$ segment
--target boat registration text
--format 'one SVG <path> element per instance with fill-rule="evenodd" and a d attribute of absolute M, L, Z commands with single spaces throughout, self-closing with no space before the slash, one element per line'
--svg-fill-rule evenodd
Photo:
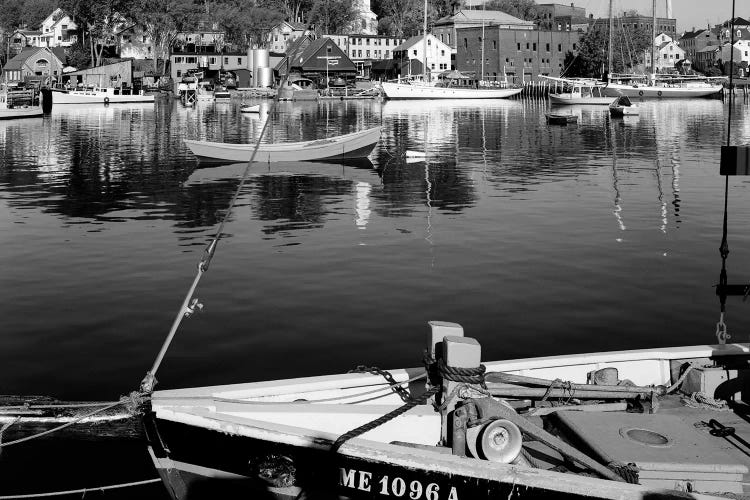
<path fill-rule="evenodd" d="M 378 494 L 384 496 L 391 496 L 399 498 L 408 498 L 412 500 L 459 500 L 457 489 L 453 485 L 447 492 L 445 487 L 441 489 L 437 483 L 433 482 L 425 484 L 418 480 L 405 480 L 401 477 L 385 475 L 379 476 L 371 472 L 340 467 L 339 482 L 340 486 L 365 492 Z"/>

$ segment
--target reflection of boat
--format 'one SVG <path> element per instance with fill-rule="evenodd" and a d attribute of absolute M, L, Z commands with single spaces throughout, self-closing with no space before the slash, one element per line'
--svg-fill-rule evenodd
<path fill-rule="evenodd" d="M 33 91 L 12 92 L 8 92 L 4 85 L 0 90 L 0 119 L 7 119 L 24 118 L 39 117 L 43 115 L 43 110 L 41 105 L 34 105 L 34 98 Z"/>
<path fill-rule="evenodd" d="M 304 161 L 335 160 L 339 159 L 362 158 L 368 156 L 378 142 L 381 134 L 381 126 L 338 136 L 310 141 L 269 144 L 259 144 L 255 158 L 255 162 Z M 212 161 L 249 161 L 257 144 L 237 144 L 190 140 L 184 140 L 186 144 L 196 156 L 202 159 Z"/>
<path fill-rule="evenodd" d="M 727 374 L 730 385 L 741 380 L 734 369 L 748 360 L 748 344 L 663 348 L 487 362 L 480 366 L 480 343 L 464 337 L 460 325 L 433 321 L 427 359 L 429 383 L 424 370 L 391 370 L 386 379 L 379 373 L 355 373 L 242 384 L 157 391 L 151 395 L 152 415 L 146 426 L 152 460 L 173 498 L 180 500 L 231 488 L 262 498 L 305 498 L 324 491 L 326 498 L 407 498 L 431 500 L 515 498 L 518 491 L 532 498 L 628 499 L 686 498 L 684 491 L 721 492 L 739 496 L 750 459 L 723 436 L 750 433 L 750 425 L 732 412 L 718 412 L 708 406 L 687 408 L 681 402 L 685 395 L 721 386 L 708 381 L 710 373 Z M 659 413 L 648 411 L 655 400 L 661 400 Z M 554 399 L 559 406 L 538 403 Z M 431 366 L 437 351 L 441 361 Z M 739 382 L 729 393 L 742 390 Z M 642 413 L 629 413 L 636 405 Z"/>
<path fill-rule="evenodd" d="M 254 105 L 242 105 L 240 109 L 241 113 L 259 113 L 260 111 L 260 104 L 256 104 Z"/>
<path fill-rule="evenodd" d="M 197 83 L 196 96 L 198 101 L 210 101 L 214 100 L 214 94 L 213 83 L 206 81 L 202 81 Z"/>
<path fill-rule="evenodd" d="M 575 123 L 579 120 L 577 115 L 569 114 L 564 114 L 546 113 L 546 120 L 548 124 L 556 124 L 565 125 Z"/>
<path fill-rule="evenodd" d="M 66 92 L 56 91 L 51 93 L 53 104 L 77 104 L 100 103 L 106 104 L 127 103 L 154 102 L 154 95 L 144 95 L 143 90 L 137 91 L 132 89 L 105 87 L 91 87 L 93 88 L 73 89 Z"/>
<path fill-rule="evenodd" d="M 618 117 L 638 115 L 638 111 L 637 107 L 635 107 L 627 96 L 621 96 L 612 101 L 609 106 L 610 114 L 614 117 Z"/>
<path fill-rule="evenodd" d="M 555 90 L 549 93 L 549 99 L 552 104 L 570 105 L 576 104 L 587 105 L 607 105 L 611 102 L 611 98 L 604 95 L 603 90 L 604 86 L 598 83 L 592 81 L 569 79 L 546 77 L 542 77 L 555 82 Z"/>
<path fill-rule="evenodd" d="M 248 170 L 250 175 L 264 175 L 293 176 L 297 175 L 347 179 L 355 181 L 367 181 L 371 182 L 377 178 L 378 174 L 369 158 L 348 160 L 345 164 L 339 163 L 315 162 L 293 162 L 253 163 Z M 213 164 L 207 167 L 198 166 L 191 174 L 189 178 L 185 181 L 185 185 L 200 184 L 223 181 L 229 179 L 241 179 L 247 167 L 247 162 L 217 165 Z"/>

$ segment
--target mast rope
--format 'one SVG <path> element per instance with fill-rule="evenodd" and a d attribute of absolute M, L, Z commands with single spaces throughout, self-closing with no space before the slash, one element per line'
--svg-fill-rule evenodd
<path fill-rule="evenodd" d="M 96 487 L 59 491 L 28 494 L 8 495 L 0 496 L 0 500 L 9 500 L 33 498 L 37 498 L 68 495 L 75 494 L 80 494 L 84 495 L 89 492 L 95 492 L 137 486 L 161 482 L 161 478 L 151 479 L 119 484 Z"/>
<path fill-rule="evenodd" d="M 196 275 L 177 314 L 172 326 L 151 368 L 146 374 L 141 383 L 140 389 L 142 393 L 151 394 L 157 381 L 156 374 L 165 355 L 183 319 L 189 317 L 197 310 L 201 310 L 203 306 L 193 295 L 202 276 L 208 269 L 218 244 L 224 233 L 224 228 L 230 216 L 248 177 L 263 137 L 271 120 L 271 114 L 275 109 L 276 101 L 268 112 L 268 116 L 258 137 L 251 156 L 247 164 L 242 177 L 216 232 L 204 251 L 198 266 Z"/>
<path fill-rule="evenodd" d="M 728 333 L 724 319 L 726 311 L 726 302 L 727 296 L 726 291 L 727 279 L 726 261 L 729 255 L 728 236 L 728 196 L 729 176 L 725 175 L 724 205 L 722 235 L 722 240 L 719 249 L 722 261 L 719 282 L 719 289 L 723 292 L 719 293 L 720 307 L 720 315 L 717 323 L 716 330 L 717 341 L 721 344 L 725 344 L 731 337 Z M 729 98 L 727 133 L 727 147 L 731 146 L 731 125 L 733 101 L 733 81 L 734 51 L 730 50 Z M 734 47 L 735 7 L 735 3 L 733 0 L 732 7 L 732 15 L 730 27 L 731 37 L 730 47 Z"/>

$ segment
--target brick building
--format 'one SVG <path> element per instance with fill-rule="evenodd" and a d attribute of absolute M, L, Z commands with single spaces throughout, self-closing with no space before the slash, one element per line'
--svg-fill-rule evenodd
<path fill-rule="evenodd" d="M 484 80 L 501 79 L 507 74 L 508 81 L 516 83 L 536 79 L 537 75 L 554 76 L 561 76 L 564 62 L 567 52 L 577 53 L 579 46 L 581 34 L 576 31 L 551 31 L 506 29 L 496 26 L 484 26 Z M 471 27 L 457 29 L 456 69 L 461 72 L 481 75 L 482 63 L 482 28 Z"/>

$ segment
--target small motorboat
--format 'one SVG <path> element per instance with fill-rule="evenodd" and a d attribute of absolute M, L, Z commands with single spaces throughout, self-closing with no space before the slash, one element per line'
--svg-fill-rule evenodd
<path fill-rule="evenodd" d="M 578 115 L 568 114 L 564 114 L 546 113 L 546 120 L 548 124 L 557 124 L 562 125 L 573 124 L 577 123 L 578 119 Z"/>
<path fill-rule="evenodd" d="M 618 97 L 609 105 L 610 115 L 614 117 L 634 116 L 639 114 L 637 107 L 633 105 L 631 101 L 627 96 L 623 95 Z"/>
<path fill-rule="evenodd" d="M 242 105 L 240 111 L 243 113 L 259 113 L 260 111 L 260 104 L 250 105 L 244 104 L 246 105 Z"/>
<path fill-rule="evenodd" d="M 269 144 L 259 144 L 255 158 L 255 162 L 311 161 L 332 160 L 342 161 L 350 159 L 367 157 L 379 141 L 381 133 L 381 126 L 337 136 L 309 141 Z M 183 141 L 199 159 L 206 161 L 248 162 L 256 148 L 256 144 L 238 144 L 191 140 Z"/>
<path fill-rule="evenodd" d="M 213 95 L 215 101 L 222 101 L 226 102 L 231 100 L 231 92 L 224 87 L 217 87 L 214 91 Z"/>

